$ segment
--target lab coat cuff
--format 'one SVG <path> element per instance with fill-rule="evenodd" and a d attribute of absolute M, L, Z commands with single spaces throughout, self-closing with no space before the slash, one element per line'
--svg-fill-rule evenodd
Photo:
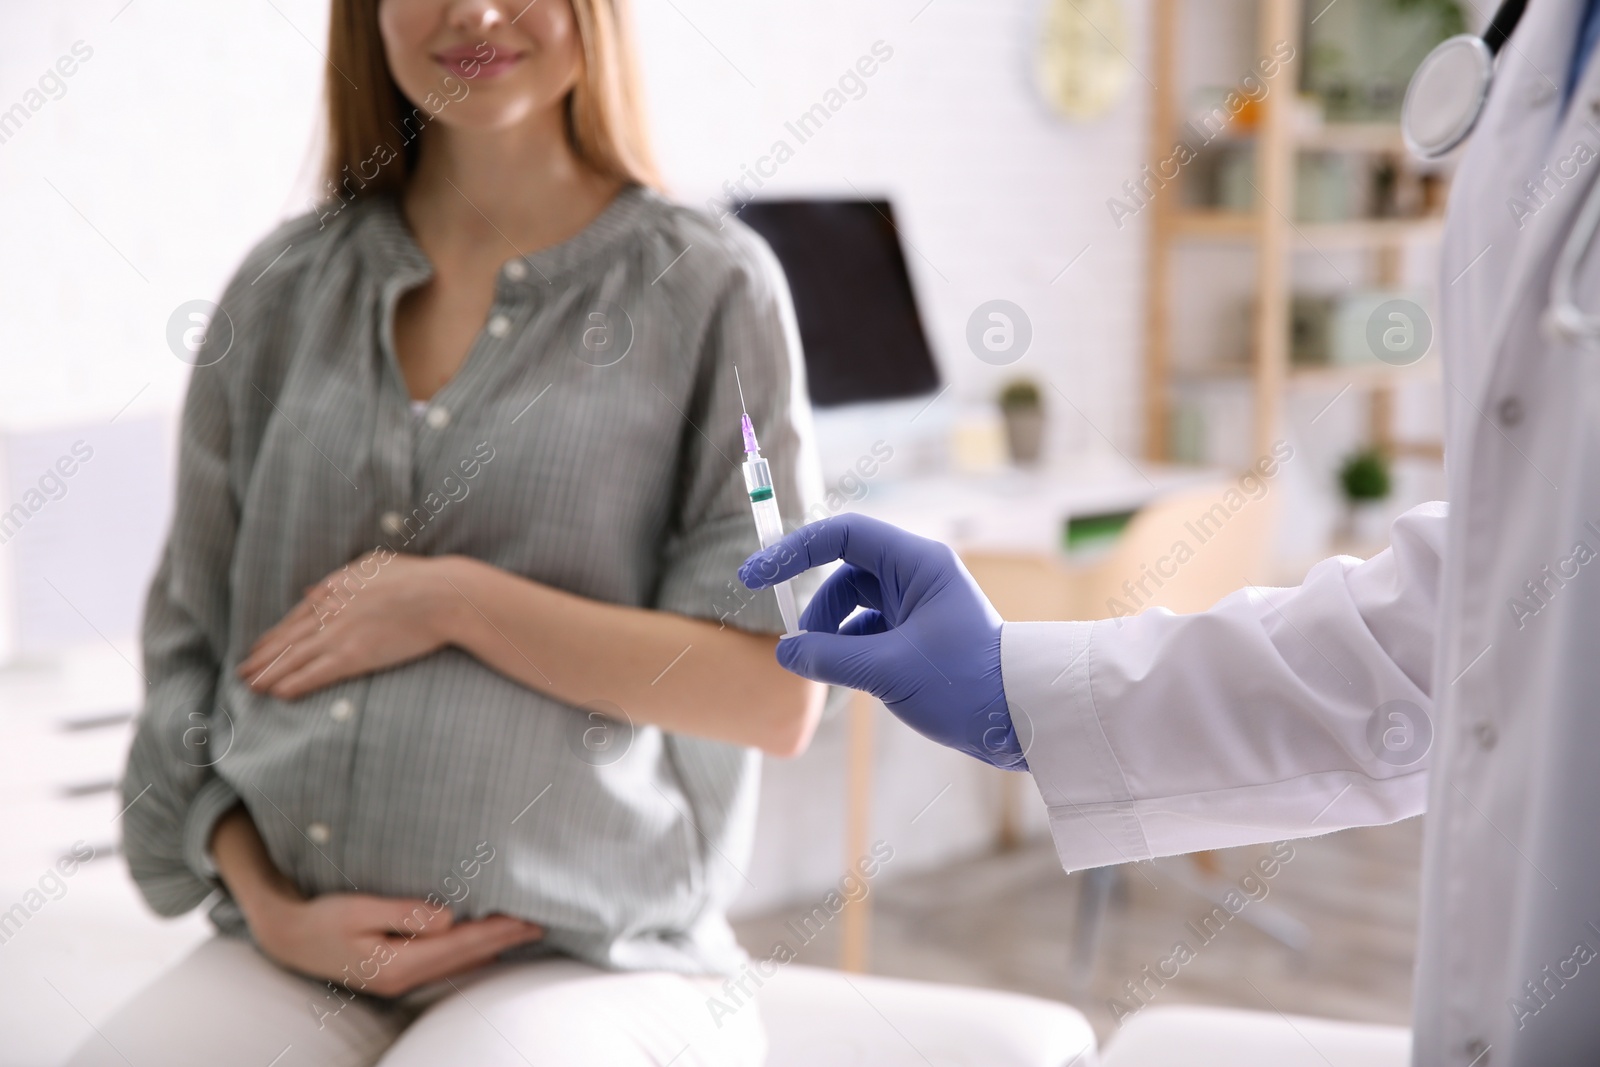
<path fill-rule="evenodd" d="M 192 799 L 185 819 L 183 849 L 185 865 L 197 876 L 213 887 L 220 887 L 220 877 L 210 851 L 210 840 L 217 821 L 230 810 L 241 803 L 240 797 L 228 783 L 218 777 L 211 777 L 201 787 Z"/>
<path fill-rule="evenodd" d="M 1069 870 L 1147 859 L 1151 855 L 1121 766 L 1103 730 L 1093 698 L 1092 679 L 1096 622 L 1007 622 L 1002 627 L 1001 648 L 1002 674 L 1008 707 L 1032 774 L 1047 807 L 1053 838 L 1063 866 Z"/>

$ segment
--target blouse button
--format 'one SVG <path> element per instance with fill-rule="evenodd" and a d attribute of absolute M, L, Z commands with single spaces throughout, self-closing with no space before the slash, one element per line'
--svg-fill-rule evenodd
<path fill-rule="evenodd" d="M 427 424 L 434 429 L 442 429 L 450 423 L 450 415 L 447 409 L 436 405 L 430 407 L 425 417 Z"/>
<path fill-rule="evenodd" d="M 349 720 L 354 713 L 355 708 L 353 702 L 346 698 L 340 698 L 330 708 L 330 714 L 335 721 L 342 722 Z"/>
<path fill-rule="evenodd" d="M 1523 408 L 1519 399 L 1515 396 L 1508 396 L 1500 402 L 1497 408 L 1497 414 L 1500 422 L 1507 427 L 1514 427 L 1521 422 L 1523 415 Z"/>
<path fill-rule="evenodd" d="M 403 531 L 403 520 L 397 512 L 390 511 L 383 514 L 380 520 L 380 524 L 383 530 L 392 536 L 399 536 Z"/>
<path fill-rule="evenodd" d="M 331 838 L 331 831 L 327 824 L 320 822 L 311 822 L 306 829 L 306 836 L 314 843 L 318 845 L 327 844 Z"/>
<path fill-rule="evenodd" d="M 507 263 L 504 268 L 504 273 L 507 278 L 513 281 L 521 281 L 525 279 L 527 275 L 527 268 L 525 264 L 522 260 L 518 259 Z"/>
<path fill-rule="evenodd" d="M 488 320 L 487 329 L 490 335 L 496 338 L 503 338 L 509 333 L 511 325 L 510 319 L 502 314 L 496 314 Z"/>

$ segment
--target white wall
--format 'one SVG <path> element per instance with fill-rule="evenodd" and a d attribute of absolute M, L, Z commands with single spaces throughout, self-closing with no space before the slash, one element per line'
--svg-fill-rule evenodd
<path fill-rule="evenodd" d="M 69 420 L 108 419 L 132 399 L 131 413 L 174 410 L 188 371 L 165 345 L 166 320 L 176 306 L 193 298 L 214 298 L 244 251 L 290 207 L 291 185 L 305 160 L 318 97 L 321 57 L 284 16 L 318 43 L 325 36 L 324 5 L 316 0 L 277 0 L 272 4 L 219 4 L 190 0 L 98 0 L 91 2 L 9 6 L 0 40 L 0 110 L 17 103 L 77 40 L 93 52 L 65 86 L 0 147 L 0 201 L 6 205 L 6 254 L 0 262 L 0 308 L 7 331 L 0 361 L 0 423 L 8 427 Z"/>
<path fill-rule="evenodd" d="M 879 39 L 894 55 L 765 188 L 771 193 L 889 194 L 898 206 L 935 346 L 959 396 L 987 397 L 1009 370 L 1047 375 L 1121 448 L 1136 442 L 1134 378 L 1142 233 L 1111 228 L 1103 202 L 1136 168 L 1144 130 L 1140 79 L 1113 114 L 1090 125 L 1069 125 L 1050 116 L 1030 86 L 1037 4 L 909 0 L 869 5 L 829 0 L 798 5 L 726 0 L 641 0 L 637 6 L 654 128 L 669 179 L 680 196 L 701 203 L 786 134 L 783 124 L 811 106 Z M 8 343 L 0 354 L 0 422 L 114 412 L 136 394 L 135 407 L 172 408 L 187 370 L 165 350 L 165 318 L 183 300 L 215 295 L 245 248 L 279 217 L 301 210 L 309 187 L 326 15 L 322 0 L 223 5 L 192 0 L 98 0 L 12 10 L 0 43 L 0 107 L 10 106 L 78 39 L 94 50 L 58 100 L 51 100 L 0 148 L 0 194 L 7 205 L 8 255 L 0 268 Z M 1015 368 L 993 369 L 973 358 L 963 342 L 966 319 L 976 304 L 996 296 L 1018 302 L 1034 320 L 1034 349 Z M 1067 423 L 1062 446 L 1099 437 Z M 1052 286 L 1051 278 L 1090 244 L 1081 261 Z M 1143 39 L 1139 11 L 1133 12 L 1133 40 Z"/>

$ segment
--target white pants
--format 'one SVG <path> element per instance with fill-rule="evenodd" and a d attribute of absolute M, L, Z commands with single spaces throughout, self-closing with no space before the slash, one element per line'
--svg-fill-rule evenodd
<path fill-rule="evenodd" d="M 209 940 L 125 1004 L 69 1061 L 69 1067 L 212 1067 L 222 1064 L 261 1067 L 452 1067 L 553 1067 L 659 1065 L 678 1067 L 757 1067 L 765 1061 L 766 1036 L 755 1004 L 713 1023 L 707 1003 L 722 981 L 660 972 L 608 972 L 568 959 L 492 965 L 388 1002 L 362 996 L 340 1000 L 323 983 L 295 975 L 274 964 L 247 941 L 218 936 Z"/>

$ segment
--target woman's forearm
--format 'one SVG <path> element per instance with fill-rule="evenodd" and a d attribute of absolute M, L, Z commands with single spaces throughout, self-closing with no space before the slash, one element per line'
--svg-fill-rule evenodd
<path fill-rule="evenodd" d="M 438 620 L 449 641 L 506 676 L 573 705 L 604 699 L 619 706 L 636 723 L 760 748 L 773 755 L 793 756 L 807 747 L 821 710 L 825 688 L 780 669 L 772 653 L 776 639 L 667 612 L 603 603 L 533 582 L 469 557 L 439 557 L 440 574 L 448 588 Z"/>
<path fill-rule="evenodd" d="M 225 813 L 213 827 L 210 844 L 211 854 L 221 879 L 248 921 L 254 924 L 262 911 L 282 902 L 301 899 L 298 890 L 274 865 L 248 811 L 240 805 Z"/>

